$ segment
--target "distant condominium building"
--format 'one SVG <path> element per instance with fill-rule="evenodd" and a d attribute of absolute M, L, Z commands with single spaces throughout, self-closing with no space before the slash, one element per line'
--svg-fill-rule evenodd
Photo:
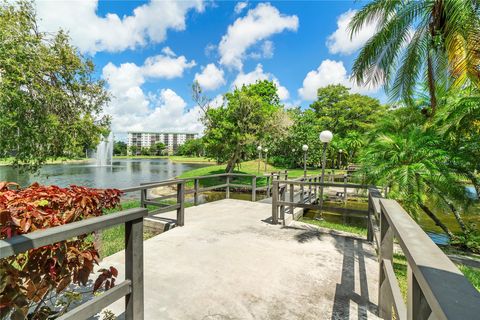
<path fill-rule="evenodd" d="M 160 142 L 164 144 L 169 155 L 176 152 L 179 146 L 184 144 L 187 141 L 196 138 L 197 134 L 191 133 L 179 133 L 157 132 L 128 132 L 127 146 L 129 151 L 131 146 L 136 146 L 140 148 L 149 148 L 155 144 L 155 143 Z"/>

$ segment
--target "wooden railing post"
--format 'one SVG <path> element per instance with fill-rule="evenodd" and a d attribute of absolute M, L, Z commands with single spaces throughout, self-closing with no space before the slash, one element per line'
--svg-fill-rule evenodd
<path fill-rule="evenodd" d="M 294 220 L 294 203 L 293 205 L 294 199 L 294 183 L 290 184 L 290 192 L 289 196 L 290 208 L 290 214 L 292 214 L 292 220 Z"/>
<path fill-rule="evenodd" d="M 194 179 L 194 205 L 196 206 L 198 205 L 199 195 L 199 179 Z"/>
<path fill-rule="evenodd" d="M 393 261 L 393 238 L 394 234 L 393 230 L 390 226 L 387 219 L 383 207 L 380 213 L 380 236 L 379 259 L 379 285 L 378 296 L 379 312 L 379 316 L 384 319 L 392 319 L 392 306 L 390 298 L 390 293 L 388 281 L 383 264 L 384 264 L 384 260 L 388 260 Z"/>
<path fill-rule="evenodd" d="M 252 197 L 252 202 L 255 202 L 256 200 L 256 181 L 257 177 L 255 176 L 253 176 L 252 179 L 252 187 L 251 185 L 252 192 L 251 199 Z"/>
<path fill-rule="evenodd" d="M 408 289 L 407 296 L 407 320 L 428 320 L 431 314 L 431 310 L 425 297 L 411 269 L 410 265 L 408 265 L 407 270 L 407 275 Z"/>
<path fill-rule="evenodd" d="M 287 181 L 288 179 L 288 170 L 285 170 L 284 180 Z"/>
<path fill-rule="evenodd" d="M 279 185 L 278 181 L 273 181 L 272 188 L 273 189 L 272 196 L 272 223 L 274 224 L 278 224 L 278 207 L 277 203 L 279 194 Z"/>
<path fill-rule="evenodd" d="M 230 176 L 228 173 L 226 176 L 226 199 L 229 199 L 230 197 Z"/>
<path fill-rule="evenodd" d="M 344 186 L 344 201 L 346 205 L 347 202 L 347 189 L 346 185 L 348 181 L 348 176 L 346 175 L 345 174 L 343 178 Z"/>
<path fill-rule="evenodd" d="M 147 199 L 147 190 L 146 188 L 141 190 L 140 191 L 140 203 L 141 207 L 146 208 L 147 208 L 147 204 L 146 206 L 145 202 Z"/>
<path fill-rule="evenodd" d="M 185 186 L 185 182 L 183 181 L 177 184 L 177 203 L 179 206 L 177 209 L 177 226 L 184 226 L 184 208 L 185 192 L 184 188 Z"/>
<path fill-rule="evenodd" d="M 308 200 L 309 203 L 312 203 L 312 187 L 311 182 L 312 184 L 312 180 L 311 176 L 308 180 L 309 184 L 310 183 L 309 185 Z"/>
<path fill-rule="evenodd" d="M 270 176 L 267 176 L 266 186 L 267 190 L 266 188 L 266 194 L 268 198 L 271 194 L 270 183 Z"/>
<path fill-rule="evenodd" d="M 304 203 L 304 186 L 302 183 L 300 190 L 301 188 L 300 197 L 300 201 L 298 202 L 303 203 Z M 305 182 L 305 178 L 303 176 L 300 180 L 301 182 Z"/>
<path fill-rule="evenodd" d="M 283 225 L 285 225 L 285 205 L 281 205 L 280 208 L 280 214 L 282 221 Z M 285 200 L 287 187 L 285 184 L 283 187 L 282 185 L 281 191 L 280 198 L 283 203 Z"/>
<path fill-rule="evenodd" d="M 125 279 L 131 281 L 131 292 L 125 296 L 125 319 L 130 320 L 144 320 L 144 288 L 143 265 L 143 218 L 134 220 L 125 223 Z"/>
<path fill-rule="evenodd" d="M 372 217 L 374 208 L 373 206 L 373 202 L 371 190 L 370 188 L 368 191 L 368 215 L 367 224 L 368 222 L 367 229 L 367 241 L 373 241 L 373 226 Z"/>

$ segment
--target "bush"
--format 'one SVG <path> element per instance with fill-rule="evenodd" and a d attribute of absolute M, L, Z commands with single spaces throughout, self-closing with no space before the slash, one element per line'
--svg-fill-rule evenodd
<path fill-rule="evenodd" d="M 46 319 L 53 316 L 58 316 L 66 312 L 72 299 L 56 305 L 48 304 L 46 300 L 53 300 L 71 284 L 86 286 L 89 276 L 93 273 L 94 263 L 98 264 L 98 252 L 88 234 L 35 249 L 0 260 L 0 272 L 2 276 L 0 283 L 0 311 L 2 318 L 21 319 Z M 5 239 L 24 234 L 102 215 L 104 210 L 116 207 L 120 200 L 121 191 L 113 189 L 102 190 L 76 186 L 65 188 L 54 186 L 42 186 L 35 184 L 23 189 L 14 183 L 0 182 L 0 239 Z M 112 267 L 108 269 L 102 269 L 90 292 L 103 288 L 107 290 L 114 286 L 117 270 Z M 67 293 L 63 297 L 79 296 L 76 292 Z"/>

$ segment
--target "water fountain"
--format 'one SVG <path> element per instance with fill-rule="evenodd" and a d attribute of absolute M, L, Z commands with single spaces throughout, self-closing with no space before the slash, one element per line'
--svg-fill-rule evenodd
<path fill-rule="evenodd" d="M 114 137 L 112 132 L 111 132 L 108 137 L 107 139 L 102 138 L 101 142 L 97 145 L 96 154 L 96 165 L 99 166 L 112 166 L 113 152 Z"/>

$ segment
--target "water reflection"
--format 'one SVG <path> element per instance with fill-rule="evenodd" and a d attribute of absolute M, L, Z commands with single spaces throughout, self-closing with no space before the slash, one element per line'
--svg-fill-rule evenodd
<path fill-rule="evenodd" d="M 22 173 L 18 170 L 8 166 L 0 166 L 0 181 L 10 181 L 18 183 L 22 186 L 27 186 L 34 182 L 49 185 L 57 185 L 63 187 L 70 185 L 78 185 L 101 188 L 124 188 L 138 185 L 145 182 L 158 181 L 173 178 L 189 170 L 206 166 L 205 164 L 176 163 L 166 159 L 123 159 L 114 161 L 111 166 L 98 167 L 91 164 L 55 164 L 43 166 L 38 173 L 34 174 L 26 173 Z"/>

